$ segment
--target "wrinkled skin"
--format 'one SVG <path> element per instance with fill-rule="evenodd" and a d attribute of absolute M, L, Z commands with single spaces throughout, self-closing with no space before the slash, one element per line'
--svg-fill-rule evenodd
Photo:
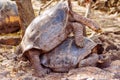
<path fill-rule="evenodd" d="M 99 44 L 97 44 L 93 41 L 91 39 L 85 38 L 85 44 L 84 48 L 79 48 L 81 47 L 76 46 L 74 38 L 72 37 L 73 38 L 68 38 L 60 45 L 50 52 L 42 55 L 41 57 L 40 55 L 41 65 L 42 65 L 47 68 L 51 69 L 52 71 L 59 72 L 67 72 L 71 69 L 78 67 L 89 66 L 95 66 L 99 59 L 99 55 L 97 54 L 98 48 L 97 50 L 98 45 Z"/>
<path fill-rule="evenodd" d="M 69 2 L 69 5 L 67 1 L 62 1 L 64 2 L 60 2 L 55 6 L 54 7 L 47 10 L 41 15 L 34 19 L 31 23 L 26 30 L 25 34 L 20 45 L 20 47 L 22 51 L 23 54 L 28 57 L 32 64 L 35 70 L 39 77 L 40 76 L 41 76 L 48 71 L 46 68 L 46 70 L 38 63 L 41 63 L 40 59 L 39 61 L 39 56 L 50 51 L 56 47 L 64 41 L 68 36 L 71 32 L 73 32 L 75 36 L 75 44 L 80 47 L 84 47 L 85 42 L 84 44 L 83 31 L 83 26 L 80 24 L 83 24 L 89 27 L 93 30 L 97 32 L 99 32 L 101 30 L 99 26 L 95 23 L 89 19 L 85 18 L 80 15 L 76 13 L 71 10 L 71 6 Z"/>

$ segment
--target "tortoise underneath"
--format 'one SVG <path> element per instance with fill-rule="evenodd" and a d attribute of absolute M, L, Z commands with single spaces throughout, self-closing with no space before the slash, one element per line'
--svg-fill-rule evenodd
<path fill-rule="evenodd" d="M 23 55 L 28 58 L 27 59 L 31 61 L 34 60 L 39 62 L 34 63 L 34 65 L 41 65 L 42 68 L 37 72 L 40 72 L 39 74 L 37 73 L 35 74 L 40 77 L 47 73 L 51 72 L 49 71 L 60 72 L 67 72 L 71 69 L 76 68 L 87 66 L 96 66 L 96 65 L 100 60 L 101 55 L 98 54 L 102 54 L 102 48 L 103 50 L 101 43 L 97 43 L 93 41 L 94 40 L 88 38 L 84 38 L 85 42 L 85 44 L 83 48 L 81 48 L 75 44 L 75 41 L 73 37 L 70 37 L 68 38 L 63 42 L 55 48 L 52 50 L 39 56 L 39 58 L 35 58 L 39 55 L 35 55 L 40 53 L 40 50 L 34 49 L 28 50 L 32 53 L 31 54 L 27 54 Z"/>
<path fill-rule="evenodd" d="M 101 44 L 98 44 L 96 43 L 92 40 L 88 38 L 84 38 L 85 42 L 85 44 L 84 48 L 79 48 L 81 47 L 76 46 L 75 41 L 73 37 L 69 37 L 71 38 L 68 38 L 61 44 L 53 50 L 48 53 L 44 54 L 41 56 L 40 57 L 41 63 L 39 64 L 43 66 L 43 68 L 47 68 L 53 70 L 51 71 L 60 72 L 67 72 L 71 69 L 78 67 L 89 66 L 96 66 L 96 64 L 99 60 L 99 56 L 100 58 L 99 53 L 100 55 L 99 50 L 103 49 L 102 48 Z"/>

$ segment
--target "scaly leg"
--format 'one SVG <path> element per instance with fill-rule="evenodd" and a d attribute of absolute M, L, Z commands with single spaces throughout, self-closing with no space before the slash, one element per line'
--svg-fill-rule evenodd
<path fill-rule="evenodd" d="M 31 63 L 32 63 L 33 68 L 34 68 L 36 73 L 35 74 L 40 77 L 44 75 L 46 72 L 47 74 L 47 69 L 42 68 L 41 64 L 40 66 L 40 61 L 39 57 L 40 55 L 40 51 L 35 49 L 30 49 L 32 50 L 29 50 L 28 54 L 29 54 L 28 58 L 29 58 Z"/>
<path fill-rule="evenodd" d="M 83 31 L 83 27 L 80 23 L 74 22 L 72 24 L 73 30 L 75 37 L 75 41 L 77 46 L 82 47 L 84 47 L 84 40 Z"/>
<path fill-rule="evenodd" d="M 101 31 L 101 30 L 100 26 L 91 20 L 82 16 L 77 13 L 70 10 L 70 15 L 73 17 L 74 21 L 84 24 L 85 26 L 89 26 L 88 27 L 96 32 L 100 33 Z"/>

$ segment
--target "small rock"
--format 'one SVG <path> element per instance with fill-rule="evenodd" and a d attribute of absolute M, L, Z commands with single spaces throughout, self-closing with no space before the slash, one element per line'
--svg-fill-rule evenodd
<path fill-rule="evenodd" d="M 0 56 L 0 62 L 1 62 L 6 59 L 6 58 L 1 55 Z"/>
<path fill-rule="evenodd" d="M 0 75 L 4 76 L 4 77 L 8 75 L 9 74 L 11 73 L 8 71 L 3 71 L 5 72 L 0 72 Z"/>

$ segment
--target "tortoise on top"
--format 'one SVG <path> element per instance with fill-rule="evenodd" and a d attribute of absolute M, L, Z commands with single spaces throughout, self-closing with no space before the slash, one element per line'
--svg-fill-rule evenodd
<path fill-rule="evenodd" d="M 26 31 L 21 42 L 20 47 L 22 51 L 22 55 L 23 54 L 30 57 L 30 60 L 34 67 L 37 73 L 41 75 L 42 74 L 44 74 L 45 70 L 42 69 L 41 65 L 35 63 L 40 63 L 39 56 L 42 54 L 50 51 L 56 47 L 66 39 L 69 34 L 73 31 L 75 36 L 75 42 L 77 46 L 82 47 L 84 46 L 83 32 L 83 28 L 81 24 L 84 24 L 88 26 L 95 31 L 98 32 L 101 30 L 99 26 L 97 24 L 90 20 L 86 18 L 85 18 L 78 14 L 72 11 L 71 10 L 69 4 L 70 6 L 70 2 L 66 1 L 60 1 L 58 4 L 51 8 L 47 10 L 41 15 L 35 18 L 31 23 L 26 30 Z"/>

